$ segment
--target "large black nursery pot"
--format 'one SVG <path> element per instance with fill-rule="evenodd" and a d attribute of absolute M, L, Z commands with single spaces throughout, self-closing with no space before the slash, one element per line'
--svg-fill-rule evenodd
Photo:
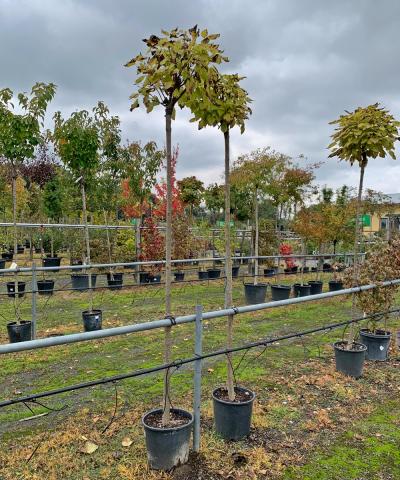
<path fill-rule="evenodd" d="M 221 270 L 217 269 L 207 269 L 208 277 L 208 279 L 215 279 L 220 278 Z"/>
<path fill-rule="evenodd" d="M 313 280 L 308 282 L 310 286 L 310 294 L 313 295 L 322 293 L 323 286 L 323 282 L 321 281 L 313 281 Z"/>
<path fill-rule="evenodd" d="M 0 269 L 4 269 L 6 265 L 6 261 L 3 257 L 1 260 L 0 258 Z"/>
<path fill-rule="evenodd" d="M 333 270 L 331 264 L 327 263 L 324 263 L 323 266 L 323 271 L 326 272 L 332 272 Z"/>
<path fill-rule="evenodd" d="M 175 427 L 164 428 L 161 426 L 154 426 L 154 418 L 160 419 L 162 416 L 162 409 L 157 409 L 146 413 L 142 419 L 145 435 L 148 460 L 150 467 L 157 470 L 169 470 L 176 466 L 186 463 L 188 460 L 191 434 L 193 425 L 193 418 L 192 414 L 184 410 L 174 408 L 170 410 L 171 414 L 179 417 L 187 422 L 183 424 Z"/>
<path fill-rule="evenodd" d="M 276 270 L 273 268 L 265 268 L 264 271 L 264 276 L 267 277 L 272 277 L 276 275 Z"/>
<path fill-rule="evenodd" d="M 71 259 L 71 265 L 74 266 L 82 265 L 83 264 L 82 260 L 73 259 L 72 261 Z M 71 271 L 75 272 L 79 272 L 83 270 L 79 268 L 80 269 L 74 269 Z"/>
<path fill-rule="evenodd" d="M 1 255 L 3 259 L 5 259 L 7 261 L 12 261 L 13 257 L 13 253 L 11 252 L 3 252 Z"/>
<path fill-rule="evenodd" d="M 250 431 L 253 404 L 255 397 L 255 393 L 243 387 L 235 387 L 235 393 L 240 395 L 240 401 L 231 402 L 227 400 L 226 389 L 220 387 L 214 390 L 213 395 L 214 419 L 216 432 L 225 440 L 239 440 L 249 435 Z M 222 399 L 220 395 L 225 392 Z"/>
<path fill-rule="evenodd" d="M 244 284 L 246 304 L 249 305 L 255 304 L 264 303 L 265 301 L 267 290 L 268 285 L 260 283 L 255 285 L 252 283 L 246 283 Z"/>
<path fill-rule="evenodd" d="M 198 271 L 198 279 L 201 280 L 207 280 L 209 278 L 208 275 L 208 271 Z"/>
<path fill-rule="evenodd" d="M 153 275 L 154 274 L 149 274 L 148 279 L 149 279 L 148 283 L 155 284 L 157 284 L 161 283 L 161 274 Z"/>
<path fill-rule="evenodd" d="M 302 268 L 302 272 L 305 273 L 309 273 L 309 267 L 307 266 L 303 267 Z"/>
<path fill-rule="evenodd" d="M 17 281 L 17 296 L 20 298 L 24 296 L 25 292 L 26 282 L 21 281 Z M 11 281 L 6 283 L 6 287 L 7 286 L 8 297 L 14 298 L 16 294 L 15 289 L 15 282 Z"/>
<path fill-rule="evenodd" d="M 303 284 L 297 283 L 293 285 L 294 296 L 297 297 L 302 297 L 310 295 L 310 292 L 311 288 L 310 284 Z"/>
<path fill-rule="evenodd" d="M 366 359 L 376 361 L 385 361 L 388 359 L 388 355 L 391 337 L 391 332 L 387 331 L 380 330 L 372 331 L 368 329 L 361 329 L 360 334 L 360 340 L 367 348 L 366 355 Z"/>
<path fill-rule="evenodd" d="M 113 289 L 121 289 L 123 285 L 123 273 L 112 273 L 112 275 L 109 271 L 106 276 L 107 276 L 107 282 L 108 288 Z"/>
<path fill-rule="evenodd" d="M 354 342 L 352 350 L 346 350 L 347 342 L 345 341 L 339 341 L 334 343 L 335 358 L 336 364 L 336 370 L 344 374 L 352 377 L 357 378 L 361 377 L 362 375 L 365 359 L 367 347 L 360 343 Z"/>
<path fill-rule="evenodd" d="M 102 328 L 102 310 L 96 309 L 95 309 L 91 311 L 83 311 L 82 314 L 82 318 L 85 332 L 99 330 L 103 329 Z"/>
<path fill-rule="evenodd" d="M 343 282 L 341 281 L 336 280 L 332 280 L 328 282 L 329 286 L 329 291 L 335 291 L 342 290 L 343 288 Z"/>
<path fill-rule="evenodd" d="M 139 282 L 140 284 L 144 284 L 149 283 L 149 273 L 147 272 L 140 272 L 139 275 Z"/>
<path fill-rule="evenodd" d="M 72 288 L 75 290 L 85 290 L 89 289 L 89 275 L 87 274 L 71 274 Z M 95 288 L 96 284 L 97 276 L 97 274 L 91 274 L 91 278 L 92 288 Z"/>
<path fill-rule="evenodd" d="M 289 299 L 291 290 L 291 287 L 286 285 L 271 285 L 271 289 L 272 299 L 273 301 L 277 301 Z"/>
<path fill-rule="evenodd" d="M 43 258 L 42 262 L 42 266 L 45 267 L 59 267 L 61 262 L 61 257 L 56 256 L 52 257 L 50 256 L 46 256 L 48 257 Z M 55 269 L 51 271 L 57 272 L 60 270 L 59 269 Z"/>
<path fill-rule="evenodd" d="M 32 339 L 32 321 L 20 321 L 19 323 L 15 322 L 11 322 L 7 324 L 8 335 L 10 343 L 15 343 L 19 342 L 28 341 Z"/>
<path fill-rule="evenodd" d="M 53 294 L 54 286 L 54 280 L 48 279 L 44 279 L 42 280 L 38 280 L 37 283 L 37 287 L 39 295 L 51 295 Z"/>
<path fill-rule="evenodd" d="M 180 281 L 184 281 L 184 279 L 185 273 L 183 272 L 176 271 L 178 272 L 174 272 L 174 277 L 175 281 L 179 282 Z"/>
<path fill-rule="evenodd" d="M 239 277 L 239 273 L 240 267 L 238 266 L 232 266 L 232 278 L 237 278 Z"/>

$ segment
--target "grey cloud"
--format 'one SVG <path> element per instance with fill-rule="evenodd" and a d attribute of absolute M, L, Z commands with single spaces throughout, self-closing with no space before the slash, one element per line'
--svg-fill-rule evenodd
<path fill-rule="evenodd" d="M 179 26 L 186 28 L 196 23 L 221 34 L 220 43 L 231 60 L 223 69 L 245 75 L 244 84 L 253 100 L 253 116 L 249 121 L 244 136 L 235 131 L 232 136 L 232 153 L 239 154 L 260 146 L 269 145 L 294 157 L 302 152 L 311 162 L 326 161 L 316 174 L 318 182 L 337 186 L 343 183 L 357 184 L 357 170 L 333 159 L 327 160 L 327 147 L 332 128 L 328 123 L 345 110 L 379 101 L 389 108 L 395 116 L 400 117 L 398 23 L 400 4 L 397 0 L 364 0 L 325 2 L 314 0 L 255 0 L 246 3 L 240 0 L 198 0 L 148 1 L 68 0 L 59 3 L 52 0 L 0 0 L 0 86 L 9 86 L 16 90 L 27 90 L 36 81 L 54 81 L 60 88 L 51 109 L 61 109 L 66 114 L 78 108 L 91 108 L 100 98 L 109 104 L 113 112 L 121 116 L 124 136 L 145 141 L 155 139 L 161 146 L 164 141 L 163 112 L 159 111 L 148 115 L 142 111 L 129 112 L 129 95 L 133 88 L 134 70 L 122 67 L 125 62 L 143 48 L 141 39 L 154 32 Z M 187 122 L 189 113 L 179 112 L 174 127 L 174 142 L 180 145 L 178 176 L 196 174 L 207 182 L 218 181 L 223 169 L 223 145 L 220 132 L 210 129 L 200 132 Z M 367 186 L 388 192 L 399 191 L 400 166 L 390 160 L 370 161 L 366 178 Z"/>

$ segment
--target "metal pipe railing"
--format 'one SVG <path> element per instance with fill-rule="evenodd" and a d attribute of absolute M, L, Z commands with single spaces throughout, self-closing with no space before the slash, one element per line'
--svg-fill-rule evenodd
<path fill-rule="evenodd" d="M 168 318 L 137 324 L 111 328 L 102 330 L 67 335 L 27 341 L 18 343 L 0 345 L 0 354 L 4 354 L 68 344 L 104 338 L 166 327 L 193 322 L 196 320 L 196 315 L 192 314 L 173 318 Z M 365 291 L 380 287 L 400 285 L 400 279 L 395 279 L 377 284 L 366 285 L 313 295 L 284 300 L 244 306 L 227 308 L 215 311 L 204 312 L 202 316 L 203 320 L 207 320 L 256 311 L 302 303 Z"/>
<path fill-rule="evenodd" d="M 163 265 L 165 264 L 165 260 L 160 260 L 158 261 L 146 261 L 124 262 L 93 264 L 67 265 L 63 265 L 51 267 L 36 267 L 36 271 L 80 270 L 84 269 L 99 268 L 130 267 L 140 266 Z M 241 260 L 252 260 L 256 259 L 263 260 L 274 260 L 297 259 L 315 259 L 322 258 L 326 259 L 338 257 L 354 257 L 354 253 L 337 253 L 339 254 L 291 255 L 252 256 L 231 256 L 232 260 L 240 261 Z M 201 257 L 203 258 L 181 259 L 172 260 L 172 264 L 181 264 L 197 262 L 200 263 L 204 263 L 218 261 L 224 262 L 226 257 Z M 0 273 L 15 273 L 32 272 L 32 267 L 18 267 L 14 268 L 1 269 Z M 358 253 L 359 257 L 365 256 L 365 253 Z"/>

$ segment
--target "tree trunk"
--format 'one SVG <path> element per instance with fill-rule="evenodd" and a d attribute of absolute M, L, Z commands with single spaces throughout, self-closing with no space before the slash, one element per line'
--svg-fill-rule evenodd
<path fill-rule="evenodd" d="M 233 302 L 232 289 L 232 262 L 231 247 L 230 216 L 230 144 L 229 129 L 224 133 L 225 153 L 225 274 L 226 278 L 225 297 L 225 308 L 230 308 Z M 232 353 L 227 353 L 227 387 L 229 400 L 233 401 L 235 399 L 234 382 L 234 378 L 232 362 Z M 233 340 L 233 315 L 228 315 L 227 334 L 227 347 L 228 349 L 232 348 Z"/>
<path fill-rule="evenodd" d="M 254 265 L 254 285 L 258 285 L 258 270 L 259 262 L 258 258 L 259 252 L 259 227 L 258 200 L 258 189 L 256 188 L 254 200 L 254 215 L 255 231 L 254 254 L 255 258 Z"/>
<path fill-rule="evenodd" d="M 357 201 L 356 213 L 355 230 L 354 253 L 353 280 L 353 286 L 357 286 L 359 277 L 359 259 L 358 255 L 359 251 L 358 245 L 361 231 L 360 230 L 360 214 L 362 197 L 365 168 L 367 161 L 363 154 L 363 162 L 360 168 L 360 174 L 358 194 Z M 349 332 L 348 349 L 351 349 L 354 342 L 355 337 L 356 327 L 355 323 L 351 323 L 349 328 Z M 355 295 L 353 292 L 352 301 L 352 319 L 354 319 L 356 315 L 355 308 Z"/>
<path fill-rule="evenodd" d="M 86 198 L 85 188 L 84 183 L 84 179 L 82 179 L 81 182 L 82 207 L 84 227 L 84 231 L 86 247 L 86 263 L 90 265 L 91 264 L 90 251 L 90 247 L 89 232 L 87 215 Z M 93 311 L 93 298 L 92 281 L 92 277 L 91 270 L 89 267 L 88 272 L 89 298 L 90 304 L 90 311 Z"/>
<path fill-rule="evenodd" d="M 16 263 L 17 257 L 17 242 L 18 244 L 17 235 L 17 204 L 16 181 L 16 176 L 14 172 L 12 179 L 12 190 L 13 212 L 13 220 L 14 254 L 15 263 Z M 16 320 L 18 323 L 20 319 L 19 314 L 17 298 L 18 298 L 17 294 L 18 290 L 18 277 L 16 272 L 14 275 L 14 307 Z"/>
<path fill-rule="evenodd" d="M 165 242 L 166 250 L 165 277 L 165 306 L 166 316 L 171 316 L 171 279 L 172 273 L 171 264 L 172 242 L 172 141 L 171 134 L 172 112 L 166 109 L 166 144 L 167 166 L 167 181 L 166 232 Z M 162 423 L 165 427 L 170 421 L 170 402 L 169 393 L 170 373 L 168 368 L 164 376 L 164 407 Z M 164 363 L 171 363 L 171 358 L 172 342 L 171 327 L 165 327 L 165 333 L 164 356 Z"/>
<path fill-rule="evenodd" d="M 111 246 L 109 231 L 108 226 L 108 220 L 107 213 L 105 209 L 103 209 L 103 213 L 106 229 L 107 246 L 108 252 L 108 257 L 110 265 L 112 263 Z M 110 268 L 110 276 L 112 280 L 113 278 L 113 274 L 111 266 Z"/>

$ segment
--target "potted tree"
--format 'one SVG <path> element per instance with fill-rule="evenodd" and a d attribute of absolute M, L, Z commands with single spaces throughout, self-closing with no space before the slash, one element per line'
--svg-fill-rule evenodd
<path fill-rule="evenodd" d="M 247 303 L 259 303 L 264 302 L 267 288 L 267 284 L 259 283 L 258 280 L 260 236 L 259 219 L 259 197 L 273 198 L 275 180 L 288 165 L 289 159 L 285 156 L 268 148 L 258 149 L 247 155 L 239 157 L 233 168 L 232 177 L 236 186 L 245 190 L 253 199 L 254 233 L 253 237 L 254 245 L 254 282 L 245 284 L 245 294 Z"/>
<path fill-rule="evenodd" d="M 65 166 L 71 171 L 80 187 L 81 191 L 83 222 L 86 251 L 85 263 L 91 264 L 89 231 L 86 198 L 86 188 L 94 178 L 99 166 L 101 151 L 101 132 L 99 122 L 99 117 L 107 114 L 104 105 L 100 101 L 93 111 L 93 116 L 86 110 L 74 112 L 67 120 L 63 119 L 60 112 L 56 112 L 54 116 L 55 123 L 53 136 L 57 152 Z M 79 289 L 89 289 L 89 310 L 83 311 L 82 316 L 85 331 L 101 329 L 102 321 L 102 311 L 93 307 L 93 291 L 97 277 L 95 273 L 83 274 L 72 274 L 71 278 Z"/>
<path fill-rule="evenodd" d="M 48 103 L 53 99 L 56 89 L 55 84 L 36 83 L 32 88 L 30 96 L 23 93 L 18 94 L 18 102 L 21 113 L 15 113 L 13 99 L 14 94 L 8 87 L 0 91 L 0 157 L 6 161 L 10 174 L 12 186 L 13 226 L 14 241 L 13 251 L 16 256 L 18 249 L 17 212 L 17 179 L 21 165 L 29 158 L 33 158 L 35 149 L 41 142 L 41 130 Z M 21 322 L 18 305 L 17 297 L 22 296 L 25 286 L 25 282 L 18 282 L 17 272 L 15 273 L 13 285 L 8 285 L 9 296 L 13 296 L 16 321 L 7 325 L 10 341 L 30 340 L 32 334 L 30 321 Z"/>
<path fill-rule="evenodd" d="M 367 360 L 382 361 L 387 360 L 391 337 L 391 333 L 388 329 L 387 324 L 387 320 L 389 316 L 387 312 L 393 305 L 398 288 L 398 285 L 388 286 L 379 286 L 383 282 L 399 278 L 400 274 L 400 264 L 398 261 L 398 252 L 400 248 L 400 238 L 395 238 L 388 242 L 381 241 L 373 246 L 373 250 L 368 254 L 367 258 L 359 267 L 359 285 L 376 284 L 377 288 L 370 290 L 360 292 L 355 295 L 355 303 L 361 310 L 365 316 L 369 316 L 373 315 L 368 321 L 367 327 L 360 330 L 360 340 L 367 347 L 366 356 Z M 354 267 L 348 268 L 345 273 L 345 287 L 351 287 L 354 276 Z"/>
<path fill-rule="evenodd" d="M 232 307 L 232 265 L 230 217 L 231 209 L 230 134 L 230 130 L 237 125 L 243 134 L 245 127 L 245 122 L 251 113 L 249 106 L 251 100 L 246 92 L 240 85 L 241 78 L 237 74 L 229 75 L 225 74 L 215 77 L 203 94 L 193 98 L 191 109 L 194 114 L 193 120 L 199 122 L 199 129 L 208 126 L 217 126 L 223 134 L 224 138 L 225 168 L 225 217 L 224 221 L 225 233 L 225 272 L 226 276 L 225 299 L 225 308 Z M 252 405 L 256 394 L 249 389 L 234 385 L 234 378 L 231 353 L 227 354 L 227 382 L 225 387 L 219 387 L 214 390 L 213 395 L 214 415 L 216 431 L 226 440 L 238 440 L 249 434 L 252 411 Z M 233 340 L 233 315 L 229 315 L 228 319 L 227 332 L 227 348 L 231 349 Z"/>
<path fill-rule="evenodd" d="M 329 147 L 331 151 L 330 157 L 337 157 L 342 160 L 348 161 L 351 165 L 358 163 L 360 171 L 355 224 L 353 287 L 359 284 L 359 261 L 360 221 L 361 204 L 365 169 L 370 158 L 384 157 L 389 154 L 395 160 L 395 142 L 399 137 L 399 130 L 400 122 L 396 121 L 390 113 L 377 103 L 364 108 L 360 107 L 352 112 L 348 112 L 332 122 L 336 127 L 335 131 L 332 136 L 332 141 Z M 361 377 L 363 368 L 366 349 L 366 345 L 355 342 L 355 325 L 353 322 L 349 329 L 348 341 L 337 341 L 334 345 L 337 370 L 354 377 Z M 355 296 L 353 295 L 352 315 L 354 319 L 355 305 Z"/>
<path fill-rule="evenodd" d="M 166 227 L 165 282 L 166 316 L 171 316 L 171 287 L 172 219 L 172 143 L 171 126 L 178 106 L 184 108 L 194 96 L 201 95 L 205 83 L 216 74 L 216 69 L 211 67 L 226 60 L 218 46 L 214 41 L 219 35 L 209 34 L 207 30 L 200 31 L 196 26 L 187 31 L 175 29 L 169 32 L 163 31 L 162 36 L 152 35 L 145 40 L 148 52 L 136 56 L 125 65 L 129 67 L 135 66 L 138 74 L 136 81 L 139 89 L 131 95 L 132 100 L 131 111 L 139 106 L 139 98 L 143 97 L 143 102 L 149 113 L 155 107 L 161 105 L 165 110 L 167 177 Z M 190 435 L 193 418 L 190 413 L 170 407 L 169 384 L 170 373 L 168 369 L 165 375 L 163 408 L 148 413 L 143 418 L 150 465 L 157 469 L 169 469 L 177 464 L 187 462 L 188 456 Z M 166 327 L 165 334 L 164 362 L 171 362 L 171 327 Z M 176 441 L 171 443 L 171 433 L 176 433 Z M 152 443 L 155 436 L 158 440 Z M 164 448 L 159 448 L 162 443 Z"/>

